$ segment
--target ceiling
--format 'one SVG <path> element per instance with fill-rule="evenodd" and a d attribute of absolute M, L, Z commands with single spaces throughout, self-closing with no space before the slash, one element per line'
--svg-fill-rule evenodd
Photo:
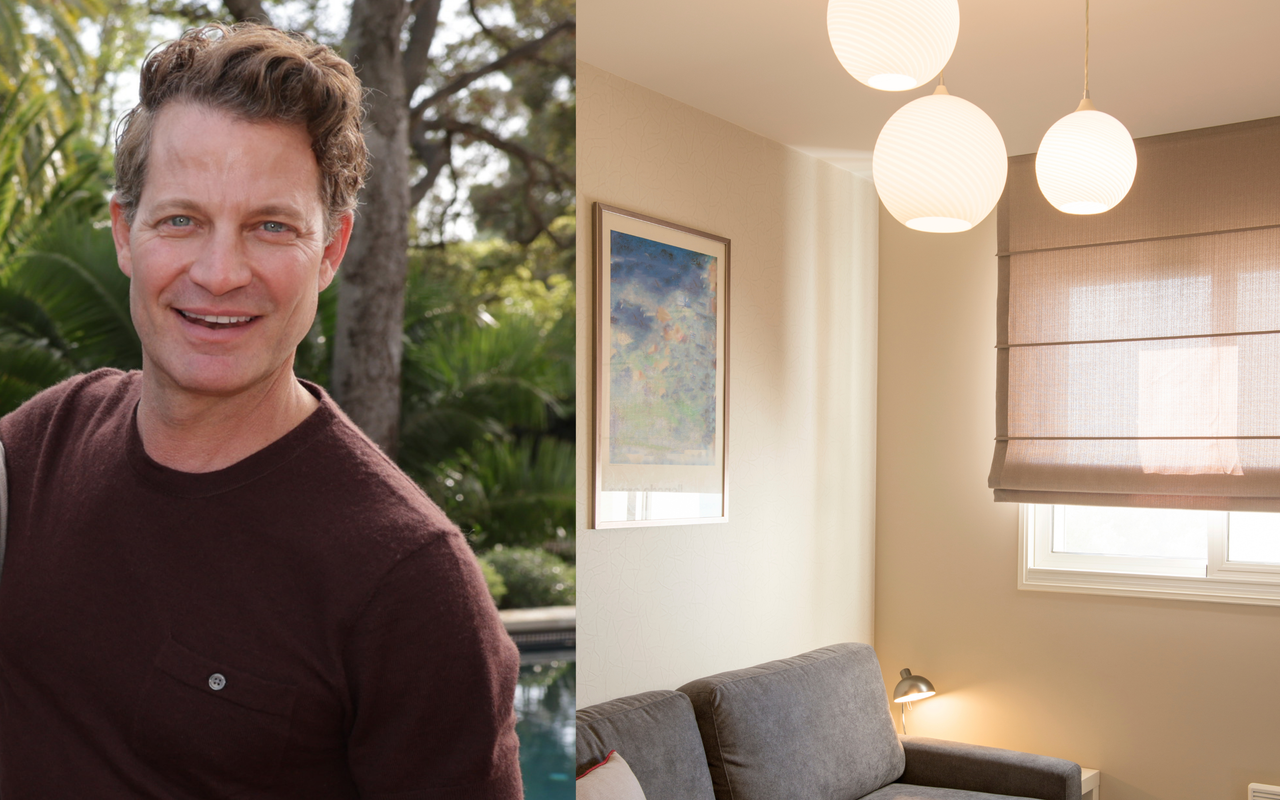
<path fill-rule="evenodd" d="M 862 85 L 842 69 L 826 38 L 826 0 L 578 0 L 578 57 L 589 64 L 724 119 L 766 137 L 856 171 L 869 172 L 871 151 L 883 123 L 903 104 L 932 91 L 932 84 L 909 92 L 880 92 Z M 1259 0 L 1092 0 L 1090 8 L 1090 90 L 1096 106 L 1119 119 L 1137 137 L 1280 115 L 1280 1 Z M 960 0 L 960 38 L 945 73 L 948 90 L 984 109 L 1000 129 L 1010 155 L 1035 152 L 1046 129 L 1077 106 L 1083 89 L 1084 0 Z"/>

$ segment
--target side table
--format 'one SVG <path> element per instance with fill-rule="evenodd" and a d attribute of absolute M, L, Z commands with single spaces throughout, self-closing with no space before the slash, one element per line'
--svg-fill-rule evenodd
<path fill-rule="evenodd" d="M 1082 785 L 1082 800 L 1099 800 L 1100 796 L 1100 771 L 1096 769 L 1086 768 L 1081 768 Z"/>

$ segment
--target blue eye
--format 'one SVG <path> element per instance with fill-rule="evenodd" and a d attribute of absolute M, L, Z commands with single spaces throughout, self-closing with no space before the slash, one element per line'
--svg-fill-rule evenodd
<path fill-rule="evenodd" d="M 279 232 L 283 232 L 287 231 L 287 226 L 282 223 L 271 221 L 263 223 L 264 229 L 271 233 Z"/>
<path fill-rule="evenodd" d="M 190 217 L 183 215 L 178 215 L 169 219 L 169 224 L 176 227 L 185 227 L 193 223 Z"/>

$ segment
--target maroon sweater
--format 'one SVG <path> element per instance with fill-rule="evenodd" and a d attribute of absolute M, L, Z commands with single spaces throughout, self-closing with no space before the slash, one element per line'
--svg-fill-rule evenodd
<path fill-rule="evenodd" d="M 229 468 L 199 475 L 163 467 L 145 455 L 134 419 L 142 376 L 103 369 L 51 388 L 0 421 L 11 489 L 8 546 L 0 586 L 0 795 L 9 798 L 396 798 L 519 798 L 521 793 L 513 710 L 518 661 L 464 538 L 433 503 L 349 422 L 317 387 L 321 407 L 283 438 Z"/>

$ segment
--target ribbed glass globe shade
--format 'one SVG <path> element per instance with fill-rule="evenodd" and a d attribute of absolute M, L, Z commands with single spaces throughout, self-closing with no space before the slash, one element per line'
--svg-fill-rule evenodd
<path fill-rule="evenodd" d="M 1036 173 L 1041 192 L 1054 207 L 1066 213 L 1084 215 L 1104 212 L 1114 207 L 1126 196 L 1133 183 L 1136 171 L 1136 150 L 1131 136 L 1123 124 L 1113 117 L 1098 110 L 1086 99 L 1078 110 L 1060 119 L 1045 134 L 1036 156 Z"/>
<path fill-rule="evenodd" d="M 887 121 L 878 138 L 873 154 L 873 180 L 882 202 L 894 217 L 912 229 L 931 232 L 958 232 L 970 229 L 989 214 L 1003 191 L 1007 175 L 1007 151 L 996 124 L 974 104 L 948 94 L 941 85 L 934 94 L 907 103 Z"/>
<path fill-rule="evenodd" d="M 958 0 L 829 0 L 827 19 L 829 37 L 835 53 L 846 70 L 862 83 L 880 90 L 903 91 L 921 86 L 938 74 L 949 60 L 957 41 L 959 25 Z"/>

